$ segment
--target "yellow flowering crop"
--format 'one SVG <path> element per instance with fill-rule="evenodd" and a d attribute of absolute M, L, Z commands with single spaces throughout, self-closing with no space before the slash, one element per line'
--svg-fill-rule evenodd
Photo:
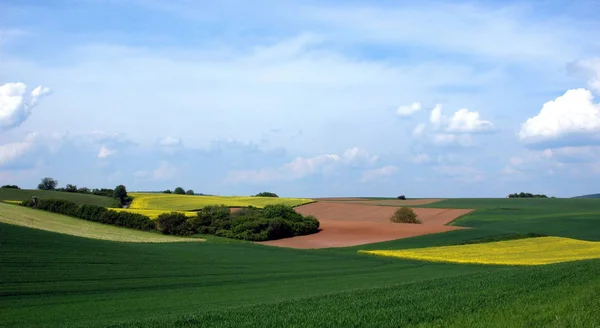
<path fill-rule="evenodd" d="M 434 247 L 400 250 L 389 250 L 359 251 L 359 253 L 402 258 L 407 259 L 442 262 L 511 265 L 539 265 L 596 258 L 600 258 L 600 242 L 594 242 L 558 237 L 539 237 L 523 239 L 476 244 Z"/>
<path fill-rule="evenodd" d="M 134 199 L 130 206 L 131 209 L 140 209 L 189 211 L 200 209 L 206 206 L 213 205 L 224 205 L 230 207 L 242 207 L 253 206 L 261 208 L 267 205 L 274 204 L 283 204 L 291 206 L 296 206 L 312 202 L 312 199 L 298 198 L 257 197 L 235 196 L 209 196 L 168 194 L 158 193 L 129 193 Z"/>
<path fill-rule="evenodd" d="M 172 212 L 168 210 L 151 210 L 141 209 L 119 208 L 110 208 L 110 210 L 118 211 L 122 211 L 135 213 L 142 214 L 147 216 L 151 219 L 157 219 L 160 214 Z M 188 217 L 193 217 L 197 215 L 197 213 L 195 212 L 175 211 L 178 212 L 183 213 Z"/>
<path fill-rule="evenodd" d="M 0 202 L 12 204 L 21 204 L 22 202 L 23 201 L 13 200 L 1 200 Z"/>

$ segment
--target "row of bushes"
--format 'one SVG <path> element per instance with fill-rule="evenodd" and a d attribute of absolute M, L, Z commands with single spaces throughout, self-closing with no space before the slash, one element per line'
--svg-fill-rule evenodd
<path fill-rule="evenodd" d="M 198 233 L 209 234 L 225 237 L 253 241 L 264 241 L 309 234 L 319 232 L 319 221 L 311 216 L 304 216 L 294 211 L 292 207 L 284 205 L 269 205 L 262 209 L 252 207 L 244 208 L 232 213 L 227 206 L 209 206 L 199 211 L 197 216 L 190 218 L 180 212 L 162 213 L 155 222 L 147 216 L 140 214 L 122 211 L 119 212 L 95 205 L 79 205 L 68 200 L 56 199 L 37 200 L 37 204 L 32 200 L 23 201 L 22 205 L 95 222 L 146 231 L 157 230 L 163 234 L 184 236 Z"/>
<path fill-rule="evenodd" d="M 146 231 L 156 230 L 156 223 L 146 216 L 141 214 L 126 212 L 119 212 L 95 205 L 79 205 L 71 201 L 59 199 L 45 199 L 37 201 L 37 206 L 33 200 L 24 201 L 22 205 L 36 208 L 42 210 L 74 217 L 90 221 L 113 225 L 128 228 Z"/>
<path fill-rule="evenodd" d="M 548 198 L 548 196 L 544 194 L 536 194 L 521 192 L 519 193 L 510 194 L 506 197 L 509 198 Z"/>
<path fill-rule="evenodd" d="M 284 205 L 269 205 L 261 209 L 254 207 L 243 208 L 232 213 L 227 206 L 209 206 L 199 211 L 197 217 L 187 218 L 184 214 L 175 212 L 158 215 L 157 224 L 158 230 L 165 234 L 190 235 L 195 233 L 210 234 L 230 238 L 254 241 L 265 241 L 315 233 L 319 231 L 319 221 L 311 216 L 303 216 L 295 211 L 292 207 Z"/>
<path fill-rule="evenodd" d="M 0 188 L 5 189 L 20 189 L 20 187 L 16 185 L 4 185 L 0 187 Z"/>

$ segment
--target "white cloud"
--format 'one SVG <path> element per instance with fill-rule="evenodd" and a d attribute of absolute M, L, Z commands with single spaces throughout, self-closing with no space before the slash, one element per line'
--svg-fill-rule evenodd
<path fill-rule="evenodd" d="M 565 94 L 551 101 L 545 103 L 538 115 L 530 118 L 521 125 L 521 129 L 519 135 L 520 140 L 532 143 L 551 140 L 556 140 L 564 137 L 581 136 L 592 136 L 600 134 L 600 104 L 594 102 L 594 98 L 591 92 L 585 89 L 580 88 L 576 89 L 568 90 Z"/>
<path fill-rule="evenodd" d="M 388 165 L 380 168 L 368 170 L 363 172 L 360 182 L 367 182 L 386 177 L 390 176 L 396 173 L 399 169 L 398 167 L 392 165 Z"/>
<path fill-rule="evenodd" d="M 30 151 L 33 147 L 37 136 L 35 133 L 30 133 L 32 134 L 27 135 L 24 141 L 20 142 L 11 143 L 0 145 L 0 168 L 5 164 L 15 160 Z"/>
<path fill-rule="evenodd" d="M 105 146 L 102 146 L 100 149 L 98 154 L 97 157 L 101 159 L 107 158 L 116 153 L 116 151 L 110 149 Z"/>
<path fill-rule="evenodd" d="M 450 119 L 447 129 L 448 132 L 471 133 L 476 132 L 487 131 L 493 128 L 493 124 L 489 121 L 480 119 L 480 114 L 475 111 L 470 111 L 465 108 L 457 110 Z"/>
<path fill-rule="evenodd" d="M 442 133 L 438 133 L 433 135 L 432 141 L 434 144 L 443 146 L 456 144 L 465 147 L 469 147 L 475 144 L 471 136 L 467 134 L 458 134 Z"/>
<path fill-rule="evenodd" d="M 427 123 L 420 123 L 413 129 L 412 134 L 415 137 L 417 137 L 422 135 L 427 125 L 425 124 Z"/>
<path fill-rule="evenodd" d="M 377 161 L 377 156 L 371 154 L 357 147 L 346 150 L 342 155 L 334 154 L 324 154 L 309 158 L 299 157 L 295 158 L 294 160 L 276 168 L 269 168 L 257 170 L 238 170 L 229 173 L 224 181 L 231 183 L 244 182 L 259 183 L 277 181 L 288 181 L 297 180 L 313 174 L 322 173 L 326 173 L 343 166 L 358 166 L 371 165 Z"/>
<path fill-rule="evenodd" d="M 29 94 L 27 94 L 26 85 L 20 81 L 15 83 L 7 83 L 0 86 L 0 132 L 17 127 L 27 119 L 31 113 L 32 109 L 36 106 L 41 98 L 46 95 L 51 91 L 46 87 L 38 86 L 32 90 Z"/>
<path fill-rule="evenodd" d="M 430 119 L 429 117 L 430 122 L 435 126 L 433 127 L 439 127 L 439 126 L 441 123 L 442 116 L 441 112 L 442 108 L 442 105 L 438 104 L 432 110 L 430 114 Z"/>
<path fill-rule="evenodd" d="M 397 110 L 397 115 L 402 116 L 410 116 L 422 109 L 421 103 L 417 102 L 412 103 L 412 104 L 404 106 L 400 106 Z"/>
<path fill-rule="evenodd" d="M 181 140 L 177 138 L 171 136 L 167 136 L 159 140 L 158 144 L 161 146 L 167 147 L 178 146 L 182 144 Z"/>
<path fill-rule="evenodd" d="M 368 165 L 373 164 L 378 161 L 378 156 L 370 154 L 369 152 L 364 150 L 357 147 L 352 148 L 345 151 L 342 158 L 345 163 L 353 165 L 359 165 L 364 164 Z"/>

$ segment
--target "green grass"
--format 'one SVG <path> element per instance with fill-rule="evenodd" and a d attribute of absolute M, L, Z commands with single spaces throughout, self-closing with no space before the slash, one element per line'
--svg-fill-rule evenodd
<path fill-rule="evenodd" d="M 458 244 L 544 230 L 594 237 L 600 234 L 600 215 L 570 221 L 569 211 L 581 208 L 588 213 L 596 213 L 595 205 L 586 203 L 543 209 L 536 203 L 505 204 L 503 200 L 479 202 L 480 209 L 464 220 L 473 225 L 480 224 L 483 228 L 460 230 L 375 244 L 337 249 L 297 250 L 273 247 L 209 236 L 204 243 L 121 243 L 76 237 L 0 223 L 0 322 L 7 327 L 189 327 L 405 327 L 598 327 L 600 321 L 600 260 L 592 260 L 533 267 L 490 266 L 435 263 L 359 255 L 357 249 L 397 249 Z M 502 225 L 499 213 L 517 215 Z M 519 210 L 500 210 L 506 207 L 519 207 Z M 537 214 L 533 219 L 520 212 Z M 519 225 L 519 221 L 529 222 L 527 226 Z M 460 204 L 472 205 L 472 199 Z"/>
<path fill-rule="evenodd" d="M 158 233 L 148 232 L 118 227 L 110 225 L 87 221 L 81 219 L 43 211 L 17 205 L 6 204 L 0 203 L 0 222 L 5 223 L 71 235 L 89 238 L 123 242 L 179 242 L 202 241 L 202 239 L 196 238 L 187 238 L 163 235 Z"/>
<path fill-rule="evenodd" d="M 74 193 L 54 191 L 36 190 L 18 189 L 0 188 L 0 200 L 17 200 L 22 201 L 27 200 L 31 200 L 33 196 L 37 196 L 40 199 L 63 199 L 71 201 L 78 204 L 85 204 L 96 205 L 106 207 L 119 207 L 118 201 L 112 198 L 88 194 Z"/>
<path fill-rule="evenodd" d="M 473 227 L 478 229 L 493 230 L 505 233 L 533 233 L 594 241 L 600 241 L 600 199 L 534 199 L 450 199 L 427 205 L 421 205 L 417 207 L 440 208 L 473 208 L 478 209 L 452 222 L 453 225 Z"/>

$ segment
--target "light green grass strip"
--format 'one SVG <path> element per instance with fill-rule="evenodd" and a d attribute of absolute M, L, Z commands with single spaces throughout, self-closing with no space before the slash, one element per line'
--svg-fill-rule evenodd
<path fill-rule="evenodd" d="M 146 232 L 103 224 L 43 211 L 15 205 L 0 203 L 0 222 L 10 224 L 76 236 L 81 237 L 122 242 L 143 242 L 154 243 L 177 242 L 198 242 L 204 240 L 199 238 L 179 237 L 163 235 L 156 233 Z"/>

